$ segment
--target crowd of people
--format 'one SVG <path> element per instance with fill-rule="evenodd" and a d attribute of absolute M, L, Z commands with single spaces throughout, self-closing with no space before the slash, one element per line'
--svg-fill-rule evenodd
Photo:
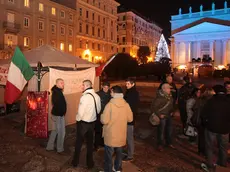
<path fill-rule="evenodd" d="M 217 165 L 227 167 L 228 148 L 230 128 L 230 109 L 228 105 L 230 104 L 230 82 L 227 82 L 223 85 L 216 85 L 211 88 L 205 88 L 202 90 L 194 85 L 191 78 L 187 76 L 183 78 L 185 83 L 178 91 L 173 81 L 172 76 L 168 75 L 165 82 L 160 85 L 156 98 L 153 102 L 152 111 L 160 118 L 160 122 L 158 126 L 158 150 L 162 152 L 164 135 L 166 143 L 169 147 L 174 148 L 172 144 L 172 118 L 175 111 L 179 109 L 182 127 L 180 138 L 188 138 L 188 140 L 191 144 L 195 144 L 198 139 L 198 153 L 206 158 L 206 163 L 201 163 L 201 167 L 204 171 L 209 172 L 215 171 Z M 218 149 L 217 162 L 214 162 L 214 153 L 217 147 Z"/>
<path fill-rule="evenodd" d="M 188 139 L 191 144 L 195 144 L 198 139 L 198 153 L 202 156 L 206 157 L 207 161 L 201 164 L 202 169 L 208 172 L 214 171 L 217 165 L 227 167 L 227 156 L 230 128 L 230 109 L 228 105 L 230 102 L 230 82 L 226 82 L 224 86 L 220 85 L 216 85 L 212 88 L 206 88 L 205 91 L 195 87 L 190 77 L 186 76 L 184 79 L 185 84 L 178 90 L 171 75 L 168 75 L 165 80 L 159 87 L 151 106 L 151 110 L 159 119 L 159 124 L 157 124 L 157 150 L 163 151 L 165 145 L 173 149 L 175 148 L 173 144 L 172 135 L 173 129 L 172 120 L 175 112 L 179 109 L 182 125 L 181 134 L 179 137 Z M 110 82 L 103 82 L 102 88 L 99 92 L 95 92 L 91 80 L 86 80 L 82 82 L 82 93 L 76 117 L 76 126 L 77 130 L 75 150 L 72 162 L 73 167 L 78 167 L 82 145 L 85 139 L 87 148 L 86 161 L 87 167 L 90 169 L 94 167 L 93 152 L 98 150 L 104 147 L 104 172 L 117 172 L 122 171 L 122 161 L 132 161 L 134 157 L 134 131 L 135 117 L 137 113 L 140 101 L 139 94 L 136 88 L 135 79 L 129 78 L 126 81 L 126 92 L 124 93 L 121 87 L 116 85 L 110 88 Z M 49 139 L 46 149 L 49 151 L 54 149 L 55 138 L 57 137 L 57 152 L 61 154 L 64 150 L 65 124 L 64 118 L 66 111 L 66 102 L 63 94 L 64 84 L 63 79 L 57 79 L 56 84 L 52 89 L 52 118 L 55 128 L 51 133 Z M 219 150 L 218 161 L 213 164 L 213 153 L 216 147 L 215 140 Z M 112 159 L 114 152 L 117 155 L 113 164 Z"/>

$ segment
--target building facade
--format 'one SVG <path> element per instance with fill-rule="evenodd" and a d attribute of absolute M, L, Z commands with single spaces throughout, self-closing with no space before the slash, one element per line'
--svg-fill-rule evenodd
<path fill-rule="evenodd" d="M 212 10 L 208 11 L 203 11 L 203 7 L 201 4 L 199 12 L 192 12 L 192 7 L 189 8 L 189 13 L 183 15 L 180 8 L 179 10 L 179 14 L 171 17 L 171 27 L 172 31 L 171 44 L 171 57 L 173 61 L 174 66 L 182 65 L 186 64 L 190 62 L 194 59 L 206 57 L 211 57 L 215 65 L 225 65 L 230 64 L 230 8 L 227 7 L 227 2 L 223 3 L 224 9 L 215 9 L 215 3 L 212 4 Z"/>
<path fill-rule="evenodd" d="M 61 50 L 94 62 L 98 62 L 98 60 L 104 60 L 117 51 L 116 41 L 117 33 L 116 34 L 117 9 L 118 3 L 113 0 L 35 0 L 2 0 L 0 3 L 0 10 L 2 11 L 2 15 L 0 15 L 0 54 L 3 57 L 7 57 L 7 53 L 11 52 L 17 44 L 23 51 L 31 49 L 45 44 L 49 44 Z"/>
<path fill-rule="evenodd" d="M 137 52 L 140 46 L 149 46 L 149 47 L 151 51 L 151 57 L 154 58 L 155 56 L 156 47 L 161 35 L 162 30 L 159 26 L 154 23 L 149 21 L 143 17 L 132 11 L 128 11 L 126 12 L 122 12 L 118 13 L 118 35 L 117 39 L 118 45 L 118 52 L 124 52 L 129 54 L 134 57 L 137 57 Z"/>
<path fill-rule="evenodd" d="M 43 0 L 31 1 L 33 0 L 2 0 L 0 6 L 0 10 L 2 11 L 2 15 L 0 17 L 0 48 L 2 52 L 14 49 L 17 44 L 23 51 L 31 49 L 45 44 L 49 44 L 57 48 L 70 53 L 74 55 L 76 47 L 76 33 L 75 27 L 77 22 L 75 14 L 76 10 L 59 4 L 51 1 Z"/>
<path fill-rule="evenodd" d="M 99 61 L 103 61 L 107 59 L 117 52 L 117 7 L 120 5 L 114 0 L 77 0 L 77 17 L 78 23 L 76 28 L 77 32 L 77 56 L 81 56 L 84 59 L 95 62 Z"/>

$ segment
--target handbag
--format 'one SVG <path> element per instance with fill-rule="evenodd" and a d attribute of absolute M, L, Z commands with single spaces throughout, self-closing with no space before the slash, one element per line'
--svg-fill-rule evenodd
<path fill-rule="evenodd" d="M 160 124 L 160 119 L 154 112 L 150 115 L 149 120 L 149 122 L 154 126 L 156 126 Z M 170 102 L 169 101 L 160 109 L 158 110 L 161 111 L 167 107 L 168 106 Z"/>
<path fill-rule="evenodd" d="M 195 137 L 197 136 L 197 132 L 195 127 L 190 124 L 187 124 L 187 125 L 184 130 L 184 133 L 186 136 Z"/>

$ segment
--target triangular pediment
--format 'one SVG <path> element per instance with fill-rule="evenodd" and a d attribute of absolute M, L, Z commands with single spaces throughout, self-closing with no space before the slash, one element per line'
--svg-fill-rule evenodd
<path fill-rule="evenodd" d="M 204 19 L 199 20 L 184 26 L 176 29 L 172 31 L 172 35 L 190 34 L 197 33 L 202 33 L 219 32 L 230 31 L 230 21 L 208 18 L 204 18 Z"/>

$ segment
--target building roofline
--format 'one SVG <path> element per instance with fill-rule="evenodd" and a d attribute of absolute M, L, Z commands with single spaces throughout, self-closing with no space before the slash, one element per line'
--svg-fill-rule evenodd
<path fill-rule="evenodd" d="M 186 25 L 173 30 L 172 31 L 172 35 L 173 35 L 180 32 L 195 26 L 205 22 L 214 23 L 212 24 L 217 24 L 221 25 L 230 26 L 230 21 L 218 19 L 212 18 L 203 18 L 201 19 L 196 21 L 188 24 Z"/>
<path fill-rule="evenodd" d="M 118 15 L 122 13 L 126 13 L 131 12 L 138 16 L 149 23 L 154 24 L 159 27 L 159 28 L 163 30 L 161 26 L 159 24 L 152 20 L 146 17 L 135 10 L 133 9 L 124 9 L 124 8 L 121 10 L 118 9 Z"/>

